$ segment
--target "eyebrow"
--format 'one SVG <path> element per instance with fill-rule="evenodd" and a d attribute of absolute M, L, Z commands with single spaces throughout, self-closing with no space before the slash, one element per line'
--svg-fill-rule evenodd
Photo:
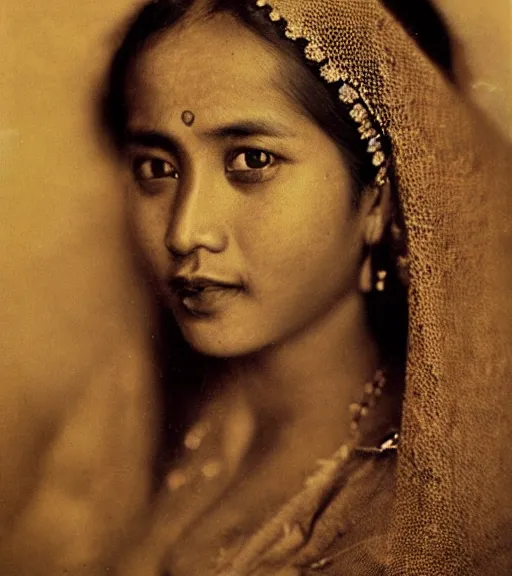
<path fill-rule="evenodd" d="M 241 121 L 217 127 L 207 131 L 204 133 L 206 137 L 216 139 L 245 138 L 257 136 L 264 136 L 278 138 L 288 138 L 296 135 L 282 124 L 260 120 L 252 121 Z M 125 138 L 127 145 L 140 145 L 144 147 L 155 148 L 159 148 L 173 154 L 177 153 L 179 149 L 178 144 L 168 135 L 159 131 L 143 129 L 138 129 L 132 130 L 128 129 Z"/>
<path fill-rule="evenodd" d="M 158 148 L 175 155 L 178 151 L 178 147 L 172 138 L 158 131 L 142 129 L 138 129 L 134 130 L 127 130 L 125 137 L 125 146 L 138 145 L 149 148 Z"/>
<path fill-rule="evenodd" d="M 278 137 L 282 138 L 295 136 L 286 126 L 279 123 L 273 122 L 269 122 L 262 120 L 244 121 L 236 122 L 215 128 L 207 132 L 207 135 L 218 138 L 241 138 L 255 136 L 259 136 Z"/>

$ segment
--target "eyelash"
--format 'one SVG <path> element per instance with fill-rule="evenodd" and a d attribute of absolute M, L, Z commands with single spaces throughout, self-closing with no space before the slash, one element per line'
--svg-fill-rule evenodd
<path fill-rule="evenodd" d="M 179 173 L 172 163 L 157 157 L 144 157 L 136 157 L 132 162 L 132 171 L 137 181 L 142 182 L 171 178 L 176 180 L 179 179 Z M 144 168 L 148 166 L 150 170 L 154 170 L 157 165 L 160 169 L 161 175 L 151 176 L 144 173 Z"/>
<path fill-rule="evenodd" d="M 257 148 L 245 148 L 236 150 L 229 155 L 226 165 L 226 173 L 230 179 L 243 183 L 256 183 L 265 181 L 272 175 L 280 162 L 281 158 L 274 154 L 266 150 Z M 251 162 L 247 157 L 248 153 L 256 155 L 267 157 L 262 162 L 268 161 L 266 165 L 259 167 L 252 167 L 247 164 Z M 245 169 L 235 169 L 230 166 L 234 164 L 235 160 L 244 154 L 246 157 L 245 162 L 248 167 Z"/>
<path fill-rule="evenodd" d="M 227 156 L 225 172 L 230 180 L 244 184 L 263 182 L 270 178 L 275 171 L 282 159 L 278 156 L 264 149 L 247 147 L 235 150 Z M 170 178 L 176 180 L 180 178 L 179 172 L 171 162 L 154 156 L 140 156 L 134 158 L 131 163 L 131 168 L 135 178 L 138 182 L 143 184 L 165 180 Z M 237 169 L 232 167 L 236 160 L 245 154 L 245 164 L 248 168 Z M 254 160 L 258 161 L 258 156 L 263 166 L 259 167 L 251 167 L 250 165 Z M 248 157 L 249 153 L 253 155 L 252 159 Z"/>

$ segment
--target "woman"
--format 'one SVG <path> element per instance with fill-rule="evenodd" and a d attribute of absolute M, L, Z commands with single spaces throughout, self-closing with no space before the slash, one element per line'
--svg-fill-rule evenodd
<path fill-rule="evenodd" d="M 510 558 L 504 537 L 511 504 L 500 488 L 506 460 L 487 448 L 509 424 L 504 388 L 509 364 L 494 291 L 502 279 L 495 255 L 500 255 L 506 162 L 494 153 L 492 198 L 489 194 L 488 130 L 476 121 L 450 82 L 424 53 L 425 49 L 449 70 L 448 42 L 436 52 L 396 2 L 313 1 L 189 2 L 156 0 L 139 12 L 113 62 L 106 108 L 108 127 L 135 178 L 127 199 L 133 236 L 159 300 L 172 315 L 160 340 L 168 353 L 170 401 L 165 480 L 151 534 L 120 573 L 219 574 L 505 574 Z M 406 282 L 409 308 L 406 379 L 405 373 Z M 428 26 L 442 26 L 432 10 L 424 5 Z M 482 494 L 478 470 L 485 470 L 490 493 Z M 502 431 L 482 417 L 482 406 L 496 418 Z M 475 474 L 458 475 L 470 465 Z"/>

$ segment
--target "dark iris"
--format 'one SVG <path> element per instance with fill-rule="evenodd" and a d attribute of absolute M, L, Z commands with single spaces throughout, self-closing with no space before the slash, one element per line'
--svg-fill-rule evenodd
<path fill-rule="evenodd" d="M 263 168 L 268 165 L 270 159 L 270 155 L 264 151 L 254 150 L 250 150 L 245 152 L 245 158 L 246 164 L 249 168 L 258 169 Z"/>
<path fill-rule="evenodd" d="M 173 166 L 167 162 L 163 160 L 158 159 L 154 159 L 151 163 L 151 167 L 154 178 L 163 178 L 171 176 L 176 179 L 177 173 Z"/>
<path fill-rule="evenodd" d="M 152 170 L 154 178 L 160 178 L 171 175 L 173 173 L 173 169 L 168 163 L 161 160 L 152 160 Z"/>
<path fill-rule="evenodd" d="M 174 167 L 168 162 L 164 160 L 154 158 L 152 159 L 141 159 L 135 162 L 134 168 L 137 178 L 143 180 L 148 180 L 166 178 L 170 177 L 174 178 L 178 178 L 178 174 Z"/>

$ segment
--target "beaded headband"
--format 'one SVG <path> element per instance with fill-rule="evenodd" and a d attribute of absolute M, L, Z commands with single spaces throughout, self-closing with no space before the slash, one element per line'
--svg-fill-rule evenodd
<path fill-rule="evenodd" d="M 289 39 L 295 41 L 299 39 L 306 41 L 304 52 L 306 59 L 319 65 L 319 75 L 329 84 L 339 83 L 338 98 L 349 110 L 349 115 L 357 126 L 361 140 L 367 141 L 367 151 L 371 156 L 371 162 L 378 170 L 375 179 L 376 184 L 383 185 L 387 180 L 389 161 L 383 146 L 383 132 L 376 116 L 372 111 L 370 103 L 366 102 L 361 93 L 359 81 L 355 79 L 350 79 L 348 73 L 341 70 L 328 59 L 321 47 L 300 35 L 299 30 L 291 24 L 285 21 L 277 10 L 271 7 L 269 0 L 256 0 L 256 7 L 261 8 L 268 8 L 268 18 L 275 23 L 281 22 L 285 24 L 285 36 Z"/>

